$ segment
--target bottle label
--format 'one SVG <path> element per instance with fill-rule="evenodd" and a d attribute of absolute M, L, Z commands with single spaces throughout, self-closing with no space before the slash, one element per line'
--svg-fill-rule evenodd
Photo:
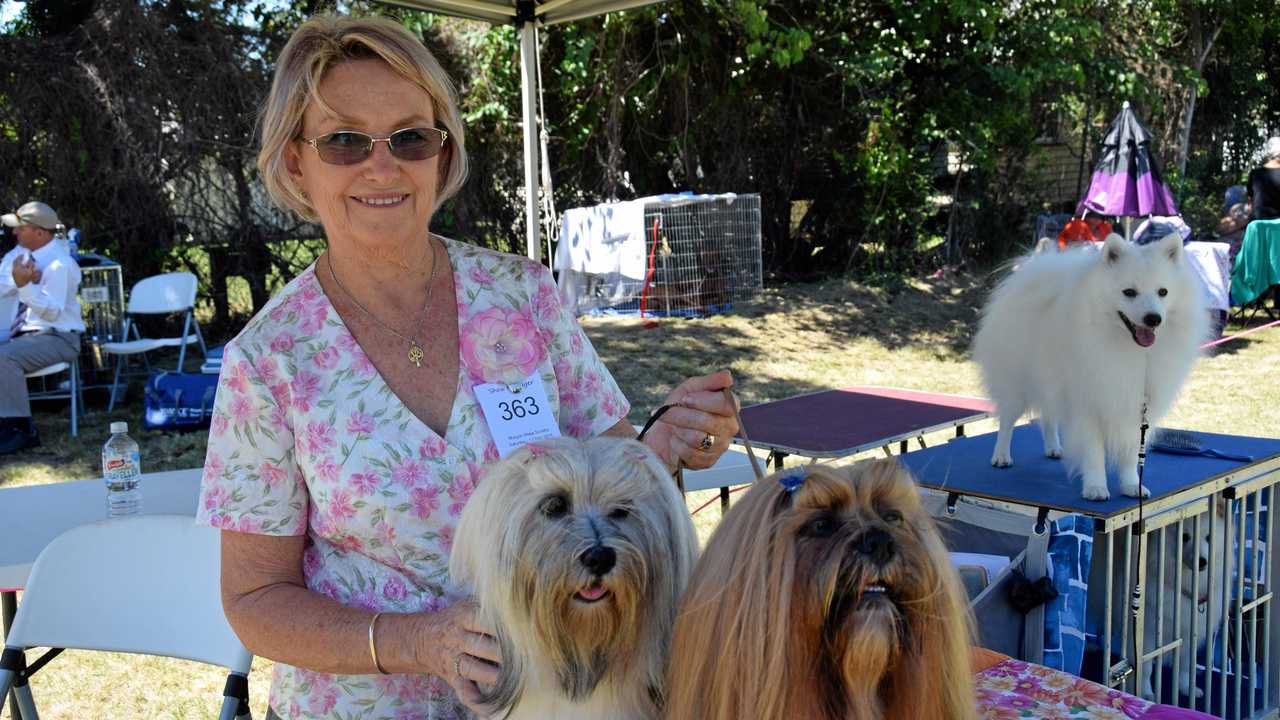
<path fill-rule="evenodd" d="M 135 479 L 139 473 L 140 465 L 140 456 L 137 451 L 126 455 L 108 458 L 104 462 L 104 479 L 109 483 L 115 480 L 128 480 Z"/>

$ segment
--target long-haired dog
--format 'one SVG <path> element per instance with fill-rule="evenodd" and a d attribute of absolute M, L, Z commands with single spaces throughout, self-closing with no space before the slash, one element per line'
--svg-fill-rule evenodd
<path fill-rule="evenodd" d="M 1039 412 L 1046 456 L 1066 460 L 1070 474 L 1081 477 L 1084 499 L 1108 499 L 1107 466 L 1117 471 L 1121 493 L 1134 497 L 1145 491 L 1139 487 L 1137 460 L 1143 409 L 1150 424 L 1154 424 L 1171 408 L 1208 333 L 1208 315 L 1200 283 L 1185 256 L 1180 236 L 1176 233 L 1142 247 L 1111 234 L 1098 249 L 1088 242 L 1061 252 L 1037 252 L 1019 259 L 1017 270 L 1004 279 L 991 295 L 973 342 L 973 358 L 980 367 L 985 386 L 997 406 L 999 429 L 991 463 L 998 468 L 1012 465 L 1011 440 L 1014 424 L 1028 410 Z"/>
<path fill-rule="evenodd" d="M 454 583 L 472 587 L 483 617 L 495 626 L 502 659 L 498 685 L 486 691 L 485 702 L 507 720 L 640 720 L 659 716 L 668 646 L 680 598 L 696 559 L 697 541 L 688 511 L 669 473 L 648 448 L 635 441 L 604 437 L 584 442 L 566 438 L 546 440 L 520 449 L 492 468 L 465 507 L 457 529 L 450 567 Z"/>
<path fill-rule="evenodd" d="M 972 623 L 966 597 L 933 520 L 923 508 L 911 475 L 895 460 L 877 460 L 846 467 L 783 471 L 756 483 L 728 513 L 708 543 L 683 600 L 672 646 L 666 717 L 670 720 L 967 720 L 976 717 L 969 656 Z"/>

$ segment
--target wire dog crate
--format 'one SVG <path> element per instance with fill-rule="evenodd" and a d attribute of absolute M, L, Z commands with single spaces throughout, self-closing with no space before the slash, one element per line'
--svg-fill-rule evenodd
<path fill-rule="evenodd" d="M 561 288 L 576 315 L 594 312 L 676 316 L 697 316 L 727 311 L 733 303 L 750 299 L 762 290 L 761 221 L 759 194 L 731 195 L 669 195 L 566 211 L 555 261 Z"/>
<path fill-rule="evenodd" d="M 86 330 L 82 338 L 81 360 L 80 364 L 82 376 L 96 384 L 110 381 L 110 374 L 101 352 L 101 346 L 106 343 L 123 340 L 123 329 L 125 314 L 125 301 L 121 264 L 103 256 L 92 254 L 81 254 L 76 258 L 82 273 L 79 295 Z"/>

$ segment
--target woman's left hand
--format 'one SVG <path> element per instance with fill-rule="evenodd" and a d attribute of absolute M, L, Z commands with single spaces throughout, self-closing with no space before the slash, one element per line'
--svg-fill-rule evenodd
<path fill-rule="evenodd" d="M 715 373 L 686 379 L 669 394 L 664 404 L 673 405 L 646 434 L 644 442 L 674 471 L 679 462 L 691 469 L 702 469 L 712 466 L 729 446 L 738 429 L 735 408 L 723 390 L 732 386 L 734 378 L 727 369 Z"/>

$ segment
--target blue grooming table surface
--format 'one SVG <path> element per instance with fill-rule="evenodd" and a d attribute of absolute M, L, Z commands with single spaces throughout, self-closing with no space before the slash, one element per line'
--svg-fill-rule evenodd
<path fill-rule="evenodd" d="M 1064 461 L 1046 458 L 1038 424 L 1027 424 L 1015 428 L 1011 448 L 1014 466 L 1002 469 L 992 467 L 990 460 L 995 445 L 996 433 L 956 439 L 948 443 L 900 455 L 900 459 L 912 472 L 920 485 L 934 490 L 1026 506 L 1080 514 L 1103 519 L 1115 517 L 1138 508 L 1138 499 L 1120 495 L 1117 477 L 1109 473 L 1108 484 L 1111 496 L 1106 502 L 1082 499 L 1080 479 L 1069 477 Z M 1148 451 L 1143 483 L 1152 493 L 1144 502 L 1151 512 L 1151 504 L 1214 480 L 1237 474 L 1240 481 L 1280 468 L 1280 439 L 1195 432 L 1203 447 L 1232 454 L 1253 456 L 1253 463 Z"/>

